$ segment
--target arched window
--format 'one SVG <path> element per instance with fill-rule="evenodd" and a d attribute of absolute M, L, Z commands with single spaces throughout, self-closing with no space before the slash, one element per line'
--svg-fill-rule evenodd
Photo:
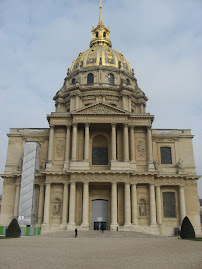
<path fill-rule="evenodd" d="M 110 73 L 108 75 L 108 80 L 109 84 L 114 84 L 114 75 Z"/>
<path fill-rule="evenodd" d="M 96 37 L 98 37 L 98 32 L 96 32 Z"/>
<path fill-rule="evenodd" d="M 76 81 L 74 77 L 72 80 L 72 84 L 75 85 L 76 83 Z"/>
<path fill-rule="evenodd" d="M 126 84 L 129 85 L 130 85 L 130 80 L 128 79 L 126 79 Z"/>
<path fill-rule="evenodd" d="M 94 77 L 92 73 L 90 73 L 89 75 L 88 73 L 87 80 L 87 84 L 93 84 L 94 82 Z"/>
<path fill-rule="evenodd" d="M 106 37 L 106 32 L 104 32 L 103 35 L 103 37 Z"/>
<path fill-rule="evenodd" d="M 92 147 L 92 165 L 108 165 L 108 141 L 106 137 L 102 135 L 96 135 L 93 140 Z"/>

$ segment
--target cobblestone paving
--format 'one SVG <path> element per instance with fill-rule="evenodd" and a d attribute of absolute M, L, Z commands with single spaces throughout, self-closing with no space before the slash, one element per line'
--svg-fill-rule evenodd
<path fill-rule="evenodd" d="M 16 239 L 4 239 L 0 240 L 0 269 L 45 269 L 60 268 L 73 269 L 116 269 L 169 269 L 202 269 L 202 242 L 183 240 L 172 237 L 149 236 L 144 234 L 129 232 L 111 232 L 107 231 L 103 233 L 99 232 L 82 232 L 78 231 L 78 238 L 74 238 L 74 232 L 59 232 L 33 237 L 23 237 Z"/>

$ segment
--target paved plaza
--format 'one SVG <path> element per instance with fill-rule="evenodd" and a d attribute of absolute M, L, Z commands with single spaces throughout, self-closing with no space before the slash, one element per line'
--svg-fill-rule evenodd
<path fill-rule="evenodd" d="M 74 233 L 65 231 L 44 235 L 32 237 L 23 237 L 16 239 L 0 239 L 0 269 L 50 269 L 65 268 L 72 269 L 76 268 L 81 269 L 102 269 L 106 268 L 113 269 L 130 269 L 134 268 L 141 269 L 145 269 L 149 268 L 156 269 L 176 269 L 180 268 L 185 269 L 202 269 L 202 242 L 191 241 L 178 239 L 175 237 L 163 237 L 147 235 L 131 232 L 113 232 L 105 231 L 104 233 L 98 232 L 78 232 L 78 237 L 74 239 Z"/>

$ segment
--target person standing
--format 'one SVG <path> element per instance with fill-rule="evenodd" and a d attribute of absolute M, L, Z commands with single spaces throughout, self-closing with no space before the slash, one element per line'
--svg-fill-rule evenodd
<path fill-rule="evenodd" d="M 75 239 L 77 237 L 78 231 L 76 227 L 75 232 Z"/>

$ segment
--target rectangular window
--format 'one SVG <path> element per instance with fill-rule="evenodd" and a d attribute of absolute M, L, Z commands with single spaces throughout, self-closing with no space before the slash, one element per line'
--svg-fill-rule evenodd
<path fill-rule="evenodd" d="M 164 218 L 174 218 L 176 217 L 175 202 L 175 193 L 173 192 L 164 192 L 163 195 L 163 204 Z"/>
<path fill-rule="evenodd" d="M 170 147 L 162 147 L 160 148 L 161 156 L 161 164 L 172 164 L 171 149 Z"/>

